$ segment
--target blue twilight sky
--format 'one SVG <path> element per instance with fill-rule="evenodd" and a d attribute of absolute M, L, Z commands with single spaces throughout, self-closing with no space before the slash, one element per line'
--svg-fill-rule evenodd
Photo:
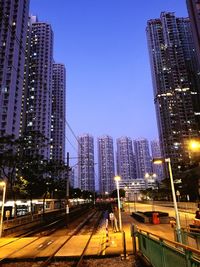
<path fill-rule="evenodd" d="M 31 0 L 30 13 L 38 16 L 39 20 L 50 23 L 54 32 L 54 58 L 56 62 L 64 63 L 67 70 L 67 120 L 76 135 L 84 133 L 89 133 L 95 137 L 108 134 L 115 138 L 126 135 L 132 138 L 146 137 L 150 140 L 157 138 L 157 129 L 153 98 L 153 94 L 145 28 L 148 19 L 158 18 L 162 11 L 176 12 L 176 16 L 188 17 L 185 0 L 147 0 L 143 1 L 135 0 Z M 67 128 L 67 134 L 70 144 L 67 140 L 67 148 L 72 156 L 76 156 L 77 141 Z"/>

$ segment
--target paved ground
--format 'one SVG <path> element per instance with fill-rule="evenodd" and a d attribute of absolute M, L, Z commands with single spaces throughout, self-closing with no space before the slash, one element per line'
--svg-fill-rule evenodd
<path fill-rule="evenodd" d="M 173 241 L 175 241 L 175 228 L 174 228 L 169 224 L 160 224 L 156 225 L 148 223 L 141 223 L 137 221 L 131 217 L 132 212 L 137 211 L 152 211 L 152 205 L 138 203 L 134 204 L 135 203 L 130 203 L 126 205 L 125 206 L 125 211 L 121 213 L 122 217 L 122 225 L 123 229 L 125 232 L 127 243 L 127 247 L 129 251 L 132 251 L 132 244 L 131 233 L 130 228 L 132 224 L 136 225 L 137 227 L 153 234 L 159 237 Z M 181 227 L 185 228 L 189 226 L 189 224 L 193 223 L 194 218 L 195 214 L 179 211 L 179 212 Z M 169 207 L 153 206 L 154 210 L 165 212 L 168 212 L 170 217 L 175 217 L 174 209 Z M 190 246 L 197 248 L 196 242 L 192 239 L 190 237 L 188 241 Z M 116 217 L 118 215 L 117 211 L 116 213 Z"/>

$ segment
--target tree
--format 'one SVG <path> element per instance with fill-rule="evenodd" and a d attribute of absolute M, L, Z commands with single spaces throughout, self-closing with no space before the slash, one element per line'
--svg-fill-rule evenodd
<path fill-rule="evenodd" d="M 180 185 L 183 186 L 179 189 L 182 197 L 183 198 L 186 200 L 188 199 L 187 195 L 188 196 L 190 201 L 199 201 L 200 199 L 199 193 L 200 179 L 200 166 L 198 166 L 196 167 L 182 172 L 181 177 L 182 184 Z"/>
<path fill-rule="evenodd" d="M 72 198 L 81 198 L 82 193 L 80 188 L 73 188 L 75 189 L 71 189 L 71 194 L 70 194 Z"/>
<path fill-rule="evenodd" d="M 28 193 L 31 200 L 35 192 L 40 195 L 40 191 L 44 190 L 43 178 L 46 171 L 43 158 L 40 154 L 38 154 L 41 148 L 48 145 L 47 140 L 40 132 L 36 131 L 30 131 L 23 134 L 24 135 L 17 139 L 12 135 L 0 137 L 0 174 L 2 178 L 7 180 L 8 188 L 8 193 L 10 192 L 14 201 L 16 198 L 16 194 L 20 195 L 21 194 L 25 195 Z M 15 216 L 16 214 L 16 207 L 15 209 Z"/>
<path fill-rule="evenodd" d="M 20 143 L 19 141 L 15 139 L 14 135 L 6 135 L 8 136 L 4 136 L 0 137 L 0 171 L 1 179 L 6 180 L 8 186 L 7 187 L 7 191 L 8 195 L 11 194 L 15 204 L 17 188 L 16 185 L 16 173 L 17 167 L 22 165 L 22 156 L 23 155 L 19 154 L 19 149 Z M 14 213 L 16 217 L 16 204 L 15 206 Z"/>
<path fill-rule="evenodd" d="M 122 196 L 124 199 L 125 195 L 125 190 L 123 189 L 119 189 L 119 194 L 121 199 Z M 113 198 L 117 198 L 117 190 L 116 189 L 111 193 L 111 197 Z"/>

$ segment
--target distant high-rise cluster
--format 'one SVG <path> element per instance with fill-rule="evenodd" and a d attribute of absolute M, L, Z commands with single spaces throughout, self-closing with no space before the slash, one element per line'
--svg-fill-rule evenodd
<path fill-rule="evenodd" d="M 176 173 L 181 166 L 189 163 L 188 141 L 192 138 L 199 137 L 200 131 L 200 85 L 199 72 L 200 70 L 198 62 L 192 34 L 190 20 L 187 18 L 177 18 L 174 13 L 170 13 L 162 12 L 159 19 L 150 19 L 147 24 L 147 33 L 152 75 L 154 94 L 154 101 L 156 110 L 159 136 L 162 157 L 166 158 L 170 158 L 173 166 L 174 173 Z"/>
<path fill-rule="evenodd" d="M 97 138 L 97 162 L 94 161 L 95 157 L 94 139 L 90 134 L 85 134 L 78 137 L 78 176 L 77 176 L 80 189 L 85 190 L 93 191 L 95 182 L 99 184 L 99 190 L 100 194 L 105 195 L 110 194 L 116 187 L 114 180 L 114 175 L 119 175 L 121 178 L 121 183 L 124 187 L 137 185 L 137 190 L 142 187 L 145 188 L 152 184 L 152 179 L 148 181 L 149 177 L 154 179 L 153 183 L 160 181 L 164 178 L 162 165 L 156 168 L 152 168 L 152 157 L 158 157 L 160 149 L 158 141 L 152 141 L 154 145 L 152 149 L 152 155 L 150 155 L 150 149 L 148 140 L 143 138 L 143 139 L 134 140 L 126 136 L 117 138 L 116 143 L 116 153 L 114 153 L 115 145 L 112 136 L 106 135 Z M 95 173 L 95 165 L 98 164 L 98 182 Z"/>
<path fill-rule="evenodd" d="M 50 24 L 38 21 L 35 16 L 28 17 L 29 7 L 29 0 L 23 0 L 18 1 L 10 0 L 4 0 L 0 2 L 1 17 L 0 15 L 0 109 L 0 136 L 12 135 L 16 138 L 25 134 L 28 138 L 30 134 L 29 142 L 35 142 L 31 153 L 43 156 L 44 159 L 52 159 L 64 162 L 65 154 L 65 90 L 65 68 L 63 64 L 56 64 L 53 60 L 53 32 Z"/>

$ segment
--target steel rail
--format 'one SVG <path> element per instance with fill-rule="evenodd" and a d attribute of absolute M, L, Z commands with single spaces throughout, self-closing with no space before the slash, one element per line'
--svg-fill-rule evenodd
<path fill-rule="evenodd" d="M 76 265 L 74 266 L 76 267 L 80 267 L 82 265 L 83 261 L 83 259 L 87 250 L 91 240 L 97 229 L 99 225 L 99 221 L 101 220 L 102 216 L 102 212 L 101 212 L 94 226 L 91 234 L 88 240 L 82 253 Z"/>
<path fill-rule="evenodd" d="M 49 266 L 49 265 L 54 258 L 57 252 L 71 239 L 72 239 L 73 236 L 78 234 L 88 222 L 89 220 L 90 222 L 90 219 L 96 215 L 97 211 L 96 211 L 93 213 L 84 220 L 71 234 L 65 241 L 65 242 L 58 247 L 47 259 L 46 261 L 42 263 L 39 267 L 44 267 Z"/>
<path fill-rule="evenodd" d="M 62 221 L 64 219 L 59 219 L 59 220 L 52 222 L 47 225 L 42 226 L 40 229 L 32 230 L 27 231 L 15 237 L 18 237 L 16 238 L 15 239 L 8 242 L 2 245 L 0 245 L 0 248 L 4 247 L 21 239 L 25 237 L 27 237 L 31 235 L 32 234 L 36 234 L 36 233 L 44 231 L 43 229 L 44 227 L 44 229 L 52 226 L 53 225 L 58 223 Z M 54 232 L 58 229 L 54 228 L 53 230 L 50 230 L 50 233 Z M 49 232 L 48 233 L 42 234 L 43 235 L 39 237 L 41 237 L 45 236 L 49 234 Z M 1 257 L 0 260 L 1 262 Z"/>
<path fill-rule="evenodd" d="M 1 265 L 1 264 L 7 260 L 10 261 L 12 261 L 9 257 L 16 253 L 25 248 L 31 244 L 37 241 L 43 237 L 47 235 L 47 234 L 40 236 L 33 240 L 27 244 L 19 248 L 14 251 L 13 251 L 4 257 L 2 258 L 0 258 L 0 267 Z M 1 246 L 0 247 L 3 247 L 8 245 L 14 242 L 16 242 L 21 239 L 25 237 L 23 236 L 21 237 L 20 237 L 5 244 Z M 57 231 L 57 229 L 53 229 L 53 232 L 51 229 L 51 233 Z M 60 219 L 57 221 L 61 220 L 65 220 L 63 219 Z M 30 231 L 26 232 L 30 234 Z M 50 225 L 53 224 L 51 221 Z M 37 232 L 39 231 L 34 231 L 34 233 Z M 73 237 L 74 233 L 74 231 L 72 235 Z M 45 226 L 48 227 L 49 227 L 49 225 Z M 80 231 L 79 229 L 76 231 Z M 68 241 L 67 239 L 65 242 Z M 45 242 L 40 243 L 42 244 Z M 88 221 L 90 219 L 89 217 Z M 28 235 L 27 233 L 26 237 Z M 87 223 L 86 221 L 85 224 Z M 35 256 L 34 258 L 36 258 Z M 80 216 L 80 213 L 79 214 Z M 32 232 L 33 234 L 33 231 Z"/>

